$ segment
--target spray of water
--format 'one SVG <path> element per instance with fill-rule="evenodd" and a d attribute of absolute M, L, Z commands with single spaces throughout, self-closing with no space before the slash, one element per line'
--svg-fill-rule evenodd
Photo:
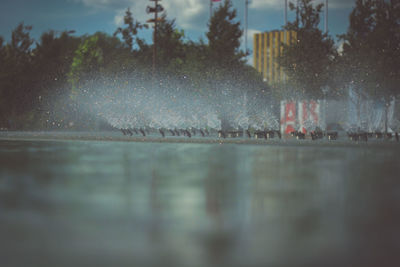
<path fill-rule="evenodd" d="M 278 120 L 264 100 L 258 100 L 257 92 L 246 92 L 246 88 L 233 87 L 229 82 L 220 84 L 220 91 L 207 91 L 200 88 L 193 90 L 185 90 L 179 81 L 174 82 L 168 79 L 168 84 L 159 79 L 154 87 L 154 82 L 132 79 L 125 79 L 111 80 L 103 78 L 91 82 L 83 86 L 82 94 L 79 98 L 80 105 L 89 109 L 91 113 L 101 117 L 112 126 L 119 129 L 149 128 L 158 129 L 188 129 L 193 128 L 198 129 L 221 130 L 225 120 L 225 128 L 236 129 L 247 129 L 252 128 L 256 130 L 269 129 L 278 129 Z M 250 106 L 247 100 L 250 95 L 252 101 Z"/>

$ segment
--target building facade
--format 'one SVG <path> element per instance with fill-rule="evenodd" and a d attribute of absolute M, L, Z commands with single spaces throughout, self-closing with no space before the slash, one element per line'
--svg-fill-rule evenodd
<path fill-rule="evenodd" d="M 273 31 L 267 32 L 254 34 L 253 45 L 253 60 L 254 68 L 258 70 L 263 76 L 264 80 L 270 84 L 279 83 L 285 81 L 286 77 L 283 71 L 279 66 L 277 62 L 277 59 L 281 54 L 283 50 L 284 44 L 289 45 L 297 41 L 297 33 L 294 31 Z"/>

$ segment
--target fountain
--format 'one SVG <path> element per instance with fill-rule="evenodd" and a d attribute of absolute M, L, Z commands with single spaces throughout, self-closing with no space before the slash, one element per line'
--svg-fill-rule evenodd
<path fill-rule="evenodd" d="M 330 141 L 338 140 L 342 135 L 352 141 L 385 140 L 398 140 L 398 133 L 390 129 L 396 128 L 396 123 L 393 118 L 394 102 L 389 108 L 389 132 L 382 135 L 382 108 L 377 110 L 373 100 L 367 100 L 362 106 L 362 115 L 360 121 L 355 119 L 356 115 L 352 92 L 349 91 L 349 103 L 338 102 L 333 100 L 293 100 L 281 102 L 280 119 L 278 115 L 277 108 L 272 105 L 274 101 L 271 97 L 267 99 L 260 97 L 257 92 L 246 92 L 245 88 L 236 87 L 228 82 L 221 82 L 220 90 L 211 91 L 190 89 L 184 88 L 180 82 L 168 79 L 164 82 L 161 78 L 155 87 L 153 82 L 139 79 L 120 78 L 110 81 L 105 78 L 100 78 L 96 81 L 87 82 L 88 89 L 81 90 L 86 93 L 80 96 L 81 105 L 86 107 L 90 106 L 90 112 L 103 119 L 113 127 L 120 130 L 124 136 L 160 136 L 164 138 L 232 138 L 257 139 L 292 138 L 298 140 L 309 139 L 315 141 L 323 139 Z M 342 131 L 337 129 L 331 129 L 329 125 L 341 121 Z"/>

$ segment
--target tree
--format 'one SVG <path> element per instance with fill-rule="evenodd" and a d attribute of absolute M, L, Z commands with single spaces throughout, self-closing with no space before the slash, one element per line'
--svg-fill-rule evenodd
<path fill-rule="evenodd" d="M 157 68 L 161 69 L 165 72 L 172 72 L 176 73 L 181 71 L 181 65 L 185 60 L 184 41 L 183 43 L 184 34 L 183 30 L 179 31 L 175 25 L 175 19 L 169 20 L 168 21 L 166 13 L 162 14 L 160 22 L 158 22 L 157 33 Z"/>
<path fill-rule="evenodd" d="M 97 80 L 101 77 L 106 77 L 110 79 L 130 74 L 137 69 L 137 61 L 135 60 L 134 55 L 117 37 L 110 36 L 102 32 L 98 32 L 92 35 L 84 37 L 75 52 L 68 74 L 68 80 L 72 87 L 73 94 L 78 93 L 80 87 L 85 83 L 89 81 Z"/>
<path fill-rule="evenodd" d="M 400 82 L 400 1 L 366 0 L 357 0 L 356 5 L 350 16 L 350 24 L 347 33 L 340 37 L 344 41 L 343 50 L 343 55 L 341 59 L 341 66 L 344 70 L 343 77 L 347 82 L 352 84 L 359 97 L 359 104 L 362 98 L 372 98 L 385 102 L 386 112 L 390 102 L 393 98 L 399 95 L 400 90 L 399 86 Z M 387 131 L 387 120 L 384 125 Z"/>
<path fill-rule="evenodd" d="M 53 127 L 68 118 L 65 115 L 69 109 L 68 97 L 70 90 L 67 85 L 67 76 L 76 50 L 80 42 L 80 38 L 69 35 L 74 31 L 64 31 L 60 33 L 51 30 L 43 33 L 32 52 L 33 56 L 33 69 L 35 80 L 33 85 L 35 89 L 35 104 L 35 112 L 34 116 L 35 126 L 43 129 L 44 128 Z"/>
<path fill-rule="evenodd" d="M 144 43 L 143 39 L 140 39 L 137 35 L 139 30 L 144 28 L 148 28 L 148 24 L 142 24 L 138 21 L 133 18 L 130 10 L 129 7 L 126 11 L 124 18 L 124 23 L 126 26 L 125 28 L 119 27 L 117 29 L 114 33 L 114 37 L 120 34 L 122 35 L 122 38 L 127 46 L 132 50 L 133 50 L 135 43 L 140 46 Z"/>
<path fill-rule="evenodd" d="M 383 97 L 386 101 L 390 101 L 391 97 L 399 95 L 400 69 L 400 1 L 363 0 L 357 0 L 356 5 L 350 16 L 350 24 L 347 34 L 340 36 L 344 40 L 343 53 L 343 58 L 347 67 L 352 72 L 348 72 L 347 79 L 351 80 L 359 86 L 363 88 L 368 95 L 376 97 Z"/>
<path fill-rule="evenodd" d="M 36 47 L 32 52 L 34 56 L 34 64 L 40 78 L 42 84 L 51 83 L 53 82 L 62 83 L 66 81 L 66 74 L 69 70 L 74 56 L 74 53 L 80 42 L 80 38 L 71 36 L 72 31 L 64 31 L 59 35 L 51 29 L 50 31 L 43 33 L 40 38 L 40 42 L 36 43 Z"/>
<path fill-rule="evenodd" d="M 246 98 L 256 100 L 264 105 L 263 109 L 267 103 L 265 97 L 269 91 L 267 84 L 262 81 L 262 77 L 253 69 L 245 64 L 244 58 L 247 53 L 240 51 L 240 40 L 243 32 L 240 26 L 240 22 L 236 20 L 237 14 L 230 0 L 226 0 L 213 14 L 208 25 L 209 29 L 206 35 L 208 39 L 208 49 L 207 56 L 204 61 L 205 65 L 202 72 L 203 78 L 203 83 L 206 83 L 208 90 L 207 94 L 211 95 L 215 99 L 217 111 L 221 120 L 221 126 L 225 129 L 233 127 L 232 123 L 237 115 L 235 111 L 239 108 L 245 109 L 240 107 L 242 100 Z M 239 101 L 227 101 L 235 98 Z"/>
<path fill-rule="evenodd" d="M 0 64 L 0 70 L 1 74 L 0 79 L 0 85 L 1 105 L 0 110 L 3 115 L 3 120 L 5 127 L 19 127 L 15 123 L 17 118 L 22 116 L 32 109 L 34 103 L 30 100 L 34 97 L 34 91 L 32 87 L 34 77 L 32 65 L 32 60 L 31 47 L 34 41 L 30 36 L 30 32 L 33 26 L 26 26 L 21 22 L 12 32 L 11 41 L 2 48 L 3 59 Z M 8 118 L 6 123 L 4 118 Z"/>
<path fill-rule="evenodd" d="M 131 80 L 134 76 L 135 72 L 141 73 L 141 68 L 139 67 L 132 51 L 119 39 L 101 32 L 84 37 L 75 52 L 68 74 L 68 81 L 71 86 L 71 95 L 73 109 L 77 115 L 73 118 L 74 122 L 77 127 L 97 127 L 98 119 L 93 109 L 96 101 L 93 99 L 102 99 L 105 91 L 110 89 L 117 90 L 120 84 L 126 83 L 128 76 Z"/>
<path fill-rule="evenodd" d="M 232 3 L 230 0 L 226 0 L 213 14 L 208 25 L 209 30 L 206 34 L 209 43 L 210 57 L 213 62 L 225 67 L 239 64 L 246 54 L 239 51 L 240 45 L 240 39 L 243 32 L 240 27 L 240 22 L 236 22 L 237 15 L 236 10 L 232 8 Z"/>
<path fill-rule="evenodd" d="M 318 27 L 320 20 L 320 15 L 323 4 L 313 6 L 313 0 L 299 0 L 299 6 L 295 6 L 292 2 L 289 6 L 292 11 L 296 9 L 297 15 L 294 22 L 290 22 L 283 28 L 286 30 L 295 31 L 297 34 L 297 42 L 284 46 L 282 55 L 278 58 L 278 63 L 283 68 L 289 79 L 289 86 L 293 89 L 292 97 L 306 97 L 318 99 L 324 96 L 322 89 L 330 83 L 330 72 L 333 67 L 334 61 L 337 55 L 333 40 L 329 37 L 327 33 L 323 33 Z"/>
<path fill-rule="evenodd" d="M 74 95 L 78 94 L 78 91 L 82 81 L 84 81 L 87 79 L 93 78 L 97 71 L 99 71 L 104 59 L 103 58 L 103 53 L 102 49 L 98 46 L 99 39 L 99 35 L 95 34 L 86 38 L 78 47 L 75 53 L 68 76 L 68 80 L 72 86 L 72 94 Z"/>

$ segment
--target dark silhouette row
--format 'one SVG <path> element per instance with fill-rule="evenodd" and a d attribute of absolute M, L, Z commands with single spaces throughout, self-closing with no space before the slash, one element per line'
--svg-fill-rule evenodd
<path fill-rule="evenodd" d="M 168 133 L 169 136 L 185 136 L 189 138 L 196 135 L 203 137 L 210 136 L 210 132 L 206 129 L 186 128 L 188 129 L 169 129 L 161 128 L 157 129 L 141 128 L 128 128 L 124 129 L 120 129 L 124 136 L 140 135 L 144 137 L 152 132 L 155 133 L 159 133 L 164 139 Z M 280 139 L 283 137 L 279 130 L 262 130 L 252 131 L 248 130 L 219 130 L 217 133 L 219 138 L 232 138 L 243 137 L 244 133 L 247 138 L 264 139 L 271 139 L 276 136 Z M 393 133 L 371 132 L 347 132 L 346 134 L 351 141 L 367 141 L 372 138 L 390 140 L 394 138 L 399 143 L 399 136 L 398 132 Z M 329 140 L 337 140 L 339 136 L 338 132 L 335 131 L 331 132 L 323 132 L 319 127 L 308 133 L 312 140 L 317 140 L 322 139 L 325 137 Z M 306 140 L 307 134 L 300 131 L 294 131 L 289 134 L 298 140 Z"/>

